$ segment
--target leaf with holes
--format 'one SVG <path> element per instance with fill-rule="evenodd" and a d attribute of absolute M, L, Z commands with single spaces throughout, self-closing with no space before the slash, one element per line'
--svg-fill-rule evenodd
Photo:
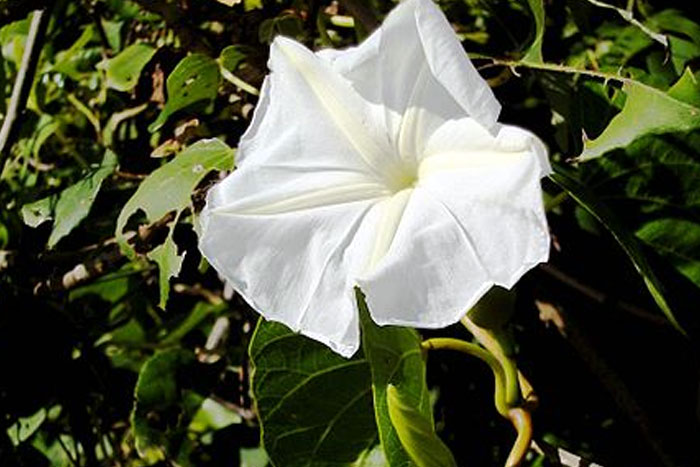
<path fill-rule="evenodd" d="M 22 211 L 23 220 L 28 225 L 35 227 L 47 220 L 54 219 L 54 224 L 48 240 L 48 248 L 53 248 L 60 240 L 71 232 L 89 213 L 92 205 L 98 194 L 103 181 L 113 172 L 117 165 L 116 155 L 108 149 L 105 154 L 101 164 L 90 174 L 78 182 L 65 189 L 59 195 L 53 195 L 23 206 Z"/>
<path fill-rule="evenodd" d="M 209 139 L 199 141 L 186 149 L 172 160 L 154 171 L 145 179 L 124 206 L 117 220 L 116 237 L 121 249 L 128 257 L 133 258 L 135 254 L 133 247 L 128 243 L 124 231 L 127 221 L 139 210 L 143 211 L 150 222 L 154 222 L 175 211 L 177 219 L 183 210 L 191 206 L 191 197 L 192 193 L 201 180 L 213 170 L 229 170 L 233 168 L 234 158 L 234 150 L 218 139 Z M 170 287 L 164 280 L 176 276 L 179 272 L 183 260 L 177 253 L 177 248 L 172 239 L 172 231 L 168 231 L 167 242 L 149 253 L 149 257 L 158 263 L 161 272 L 160 303 L 164 307 Z"/>
<path fill-rule="evenodd" d="M 220 77 L 219 66 L 216 60 L 201 54 L 195 53 L 184 58 L 169 75 L 166 82 L 167 98 L 166 104 L 157 118 L 149 127 L 149 131 L 154 132 L 161 128 L 174 113 L 190 108 L 198 106 L 208 107 L 217 94 Z"/>

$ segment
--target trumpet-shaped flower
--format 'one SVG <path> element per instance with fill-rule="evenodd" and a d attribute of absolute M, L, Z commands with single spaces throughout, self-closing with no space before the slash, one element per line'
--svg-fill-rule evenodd
<path fill-rule="evenodd" d="M 540 178 L 550 171 L 545 148 L 538 138 L 524 130 L 496 122 L 501 107 L 466 55 L 445 17 L 432 0 L 405 0 L 387 16 L 382 26 L 359 46 L 345 50 L 322 50 L 316 54 L 291 39 L 277 37 L 270 48 L 270 70 L 250 127 L 239 142 L 238 169 L 211 190 L 201 218 L 202 231 L 200 249 L 208 260 L 257 311 L 331 347 L 341 355 L 350 356 L 359 348 L 359 319 L 354 287 L 359 286 L 365 295 L 372 319 L 379 324 L 434 328 L 455 323 L 494 284 L 509 288 L 530 268 L 548 258 L 549 238 L 541 197 Z"/>

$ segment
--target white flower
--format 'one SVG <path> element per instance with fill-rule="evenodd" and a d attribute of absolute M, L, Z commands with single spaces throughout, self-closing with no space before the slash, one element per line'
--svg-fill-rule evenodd
<path fill-rule="evenodd" d="M 237 155 L 238 169 L 210 191 L 202 217 L 201 251 L 209 261 L 257 311 L 327 345 L 346 357 L 359 349 L 359 322 L 354 287 L 359 286 L 366 296 L 372 319 L 377 323 L 432 328 L 454 324 L 494 284 L 509 288 L 530 268 L 548 258 L 549 238 L 541 197 L 540 178 L 550 171 L 545 148 L 538 138 L 525 130 L 496 123 L 500 107 L 488 86 L 470 62 L 443 14 L 431 0 L 405 0 L 388 15 L 382 26 L 358 47 L 342 51 L 324 50 L 315 54 L 293 40 L 279 37 L 271 45 L 268 75 L 251 126 L 242 138 Z"/>

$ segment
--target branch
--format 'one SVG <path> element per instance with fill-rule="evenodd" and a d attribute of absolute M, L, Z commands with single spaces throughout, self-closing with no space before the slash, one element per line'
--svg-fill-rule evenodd
<path fill-rule="evenodd" d="M 0 131 L 0 163 L 2 159 L 2 155 L 8 152 L 17 129 L 16 123 L 24 107 L 32 86 L 38 60 L 42 47 L 43 39 L 47 29 L 50 16 L 48 8 L 34 11 L 31 22 L 20 67 L 17 74 L 13 89 L 9 106 Z"/>

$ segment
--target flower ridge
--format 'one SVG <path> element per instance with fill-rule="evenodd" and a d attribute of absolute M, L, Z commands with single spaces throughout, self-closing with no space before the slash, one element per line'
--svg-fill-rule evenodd
<path fill-rule="evenodd" d="M 372 319 L 378 323 L 440 328 L 455 322 L 494 284 L 510 288 L 529 268 L 547 259 L 549 243 L 539 181 L 550 169 L 543 143 L 526 130 L 496 123 L 500 105 L 466 56 L 442 12 L 429 0 L 405 0 L 388 15 L 381 27 L 359 46 L 342 51 L 326 50 L 314 53 L 289 38 L 277 37 L 271 46 L 269 69 L 252 122 L 239 144 L 238 169 L 210 191 L 202 216 L 200 248 L 206 258 L 258 312 L 326 344 L 347 357 L 359 348 L 359 318 L 353 289 L 358 286 L 364 291 Z"/>

